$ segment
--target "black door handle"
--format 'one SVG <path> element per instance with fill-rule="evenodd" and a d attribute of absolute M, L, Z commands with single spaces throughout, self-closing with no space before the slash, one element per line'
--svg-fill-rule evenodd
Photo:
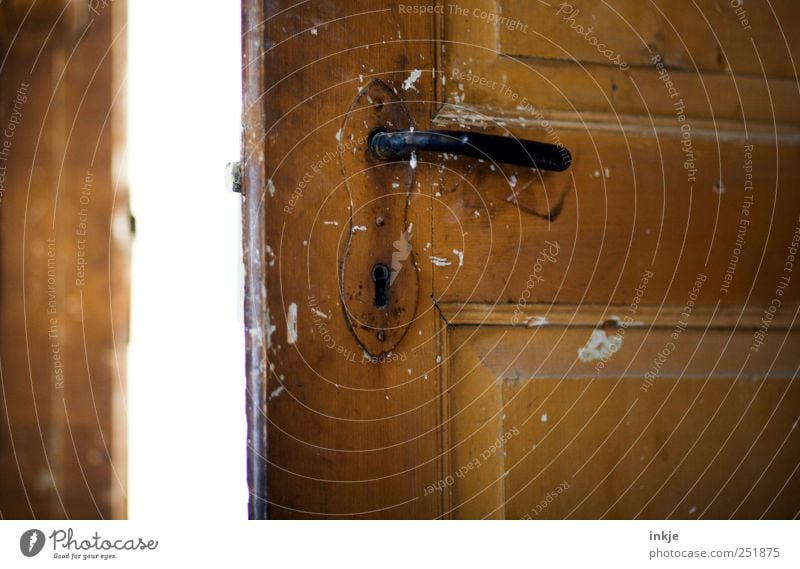
<path fill-rule="evenodd" d="M 380 129 L 371 133 L 369 143 L 371 150 L 378 158 L 386 160 L 407 158 L 415 151 L 426 151 L 465 155 L 497 162 L 512 164 L 551 171 L 564 171 L 570 166 L 572 158 L 566 146 L 486 134 L 461 131 L 445 131 L 441 130 L 419 131 L 413 130 L 391 131 Z"/>

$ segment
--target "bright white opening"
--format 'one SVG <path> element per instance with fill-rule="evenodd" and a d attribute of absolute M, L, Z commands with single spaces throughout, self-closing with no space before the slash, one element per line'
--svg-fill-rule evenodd
<path fill-rule="evenodd" d="M 129 1 L 128 148 L 132 210 L 136 220 L 132 273 L 131 337 L 128 380 L 129 478 L 128 508 L 130 520 L 208 517 L 216 521 L 246 518 L 244 336 L 241 315 L 241 265 L 240 196 L 224 190 L 225 163 L 239 159 L 241 97 L 240 17 L 239 2 L 184 0 L 145 2 Z"/>

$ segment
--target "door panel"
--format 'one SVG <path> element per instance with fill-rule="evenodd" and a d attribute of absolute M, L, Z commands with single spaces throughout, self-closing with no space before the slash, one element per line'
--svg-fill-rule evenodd
<path fill-rule="evenodd" d="M 528 105 L 543 112 L 564 111 L 581 116 L 588 111 L 612 114 L 612 119 L 625 120 L 617 115 L 675 116 L 674 103 L 684 101 L 686 117 L 740 120 L 797 121 L 795 71 L 790 59 L 797 56 L 797 40 L 789 40 L 778 30 L 778 23 L 797 20 L 775 20 L 768 6 L 752 6 L 762 24 L 752 36 L 728 12 L 718 12 L 715 2 L 700 2 L 700 14 L 691 2 L 649 3 L 627 1 L 610 4 L 581 2 L 547 5 L 536 2 L 475 0 L 449 5 L 441 13 L 444 47 L 442 61 L 442 102 L 459 106 L 464 114 L 479 107 L 481 112 L 503 112 L 531 123 L 536 117 Z M 776 13 L 790 14 L 799 10 L 792 1 L 774 2 Z M 575 8 L 572 12 L 562 11 L 562 6 Z"/>
<path fill-rule="evenodd" d="M 748 152 L 743 144 L 694 140 L 695 151 L 704 157 L 706 166 L 698 171 L 695 182 L 687 182 L 679 138 L 630 136 L 609 133 L 571 132 L 560 136 L 575 158 L 569 173 L 533 173 L 499 164 L 494 170 L 463 157 L 445 162 L 452 172 L 444 179 L 434 213 L 436 231 L 433 256 L 457 261 L 435 270 L 436 295 L 443 301 L 484 302 L 516 302 L 527 289 L 531 301 L 586 302 L 623 304 L 629 302 L 644 270 L 654 271 L 647 289 L 647 303 L 680 303 L 698 273 L 707 274 L 713 293 L 722 303 L 770 302 L 786 255 L 773 253 L 788 246 L 798 222 L 797 198 L 793 189 L 798 182 L 797 145 L 760 144 Z M 556 244 L 556 261 L 544 263 L 537 286 L 528 287 L 529 277 L 548 242 Z M 748 157 L 754 163 L 751 190 L 743 166 Z M 543 139 L 531 128 L 513 133 Z M 731 280 L 723 281 L 733 259 L 736 266 Z M 785 292 L 792 301 L 797 301 L 797 288 Z M 463 252 L 463 260 L 454 256 L 453 249 Z M 723 282 L 728 282 L 724 292 L 717 294 Z M 468 175 L 459 180 L 459 172 L 466 170 Z M 747 243 L 737 248 L 737 239 Z"/>
<path fill-rule="evenodd" d="M 456 305 L 443 305 L 443 316 L 450 320 L 448 390 L 451 424 L 451 506 L 454 517 L 561 518 L 726 518 L 793 517 L 800 506 L 796 468 L 800 441 L 793 434 L 797 424 L 797 356 L 787 345 L 796 345 L 798 333 L 789 327 L 796 314 L 781 314 L 773 329 L 775 342 L 753 354 L 749 349 L 759 316 L 755 310 L 739 315 L 721 310 L 697 310 L 688 326 L 676 334 L 676 324 L 683 309 L 664 307 L 660 312 L 643 310 L 635 324 L 610 319 L 599 333 L 617 341 L 613 350 L 586 358 L 587 341 L 597 334 L 598 310 L 539 306 L 527 314 L 546 314 L 551 324 L 534 328 L 510 326 L 514 310 L 489 306 L 462 313 Z M 613 306 L 607 311 L 623 315 L 628 307 Z"/>
<path fill-rule="evenodd" d="M 700 0 L 694 3 L 674 2 L 657 3 L 629 1 L 606 3 L 582 0 L 562 3 L 529 2 L 525 0 L 501 0 L 496 2 L 474 3 L 479 15 L 485 10 L 487 14 L 498 13 L 509 18 L 496 26 L 501 54 L 515 57 L 576 60 L 585 63 L 609 63 L 609 54 L 603 52 L 613 48 L 630 67 L 651 65 L 652 52 L 659 52 L 672 69 L 699 70 L 704 73 L 727 73 L 731 70 L 737 73 L 762 75 L 762 70 L 770 75 L 794 78 L 795 72 L 785 50 L 763 49 L 783 40 L 776 22 L 782 23 L 786 41 L 793 56 L 800 54 L 800 43 L 786 24 L 800 19 L 800 8 L 795 2 L 784 1 L 750 4 L 743 10 L 711 0 Z M 584 33 L 586 38 L 597 37 L 599 46 L 590 41 L 574 42 L 574 33 Z M 749 42 L 742 42 L 742 32 L 747 33 L 759 48 L 758 56 Z"/>

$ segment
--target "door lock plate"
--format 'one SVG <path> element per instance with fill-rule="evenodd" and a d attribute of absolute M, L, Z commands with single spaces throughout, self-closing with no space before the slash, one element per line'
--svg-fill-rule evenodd
<path fill-rule="evenodd" d="M 370 356 L 376 357 L 394 350 L 405 334 L 416 314 L 418 300 L 419 276 L 412 249 L 411 225 L 408 220 L 408 207 L 415 171 L 406 161 L 385 161 L 376 157 L 369 147 L 369 136 L 377 129 L 409 129 L 413 127 L 410 115 L 402 102 L 386 84 L 376 79 L 360 91 L 346 115 L 340 134 L 340 142 L 346 147 L 340 158 L 344 180 L 350 199 L 350 225 L 340 267 L 340 294 L 350 328 L 358 342 Z"/>

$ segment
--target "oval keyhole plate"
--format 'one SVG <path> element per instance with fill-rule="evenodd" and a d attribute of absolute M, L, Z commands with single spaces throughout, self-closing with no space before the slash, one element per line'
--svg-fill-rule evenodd
<path fill-rule="evenodd" d="M 345 183 L 351 202 L 350 231 L 345 238 L 340 269 L 341 297 L 350 329 L 360 345 L 372 356 L 376 357 L 396 349 L 415 317 L 418 303 L 419 278 L 414 255 L 408 213 L 415 172 L 406 161 L 383 161 L 374 156 L 368 145 L 369 135 L 377 128 L 409 129 L 413 126 L 408 110 L 392 89 L 377 78 L 360 91 L 345 117 L 340 140 L 349 147 L 339 155 Z"/>

